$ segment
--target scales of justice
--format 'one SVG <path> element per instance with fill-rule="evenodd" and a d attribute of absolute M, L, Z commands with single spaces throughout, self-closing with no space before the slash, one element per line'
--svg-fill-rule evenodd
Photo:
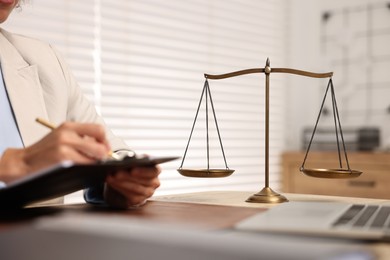
<path fill-rule="evenodd" d="M 288 68 L 271 68 L 269 59 L 267 58 L 265 68 L 258 68 L 242 70 L 224 74 L 216 75 L 204 74 L 206 80 L 204 86 L 188 141 L 181 164 L 178 171 L 181 175 L 188 177 L 193 177 L 214 178 L 230 176 L 234 171 L 228 167 L 223 147 L 209 85 L 207 80 L 216 80 L 229 78 L 247 74 L 260 73 L 265 73 L 265 186 L 263 189 L 249 197 L 245 202 L 264 203 L 275 203 L 288 202 L 287 198 L 271 189 L 269 185 L 269 139 L 270 85 L 270 74 L 275 73 L 285 73 L 292 74 L 314 78 L 329 78 L 329 80 L 321 106 L 302 165 L 299 170 L 308 176 L 320 178 L 331 178 L 335 179 L 346 178 L 351 178 L 360 176 L 362 172 L 357 170 L 352 170 L 349 165 L 345 144 L 342 131 L 336 99 L 332 80 L 333 72 L 321 73 L 316 73 Z M 318 168 L 305 168 L 306 160 L 316 131 L 329 89 L 330 91 L 333 115 L 339 162 L 339 168 L 328 169 Z M 202 102 L 203 96 L 205 96 L 206 102 L 206 126 L 207 160 L 207 169 L 189 169 L 183 168 L 184 161 L 186 156 Z M 208 99 L 210 99 L 214 120 L 225 165 L 225 169 L 218 169 L 210 168 L 209 148 Z M 342 156 L 346 164 L 346 168 L 343 168 L 343 161 Z"/>

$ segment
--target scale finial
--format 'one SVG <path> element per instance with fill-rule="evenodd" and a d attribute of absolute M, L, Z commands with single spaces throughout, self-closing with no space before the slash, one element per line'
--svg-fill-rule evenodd
<path fill-rule="evenodd" d="M 268 57 L 266 61 L 265 71 L 264 71 L 266 75 L 269 75 L 271 72 L 270 61 Z"/>

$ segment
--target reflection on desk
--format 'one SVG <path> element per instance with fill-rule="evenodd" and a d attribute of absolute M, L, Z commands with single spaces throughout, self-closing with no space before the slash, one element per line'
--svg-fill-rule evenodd
<path fill-rule="evenodd" d="M 94 207 L 86 204 L 78 205 L 66 205 L 54 207 L 31 208 L 18 212 L 18 221 L 12 221 L 12 212 L 8 212 L 8 220 L 2 218 L 0 228 L 0 251 L 3 259 L 80 259 L 168 259 L 295 259 L 337 259 L 369 259 L 373 259 L 369 245 L 347 240 L 285 236 L 240 232 L 230 229 L 235 223 L 251 215 L 266 210 L 259 204 L 248 207 L 198 203 L 195 199 L 204 200 L 208 197 L 212 197 L 213 193 L 195 193 L 190 195 L 192 202 L 176 202 L 173 195 L 168 202 L 166 195 L 162 198 L 155 198 L 143 207 L 125 211 L 118 211 Z M 248 197 L 249 194 L 236 192 L 237 197 Z M 176 195 L 182 200 L 188 195 Z M 228 192 L 233 199 L 233 192 Z M 39 215 L 41 208 L 44 215 Z M 48 209 L 50 214 L 45 213 Z M 222 198 L 223 194 L 218 193 Z"/>
<path fill-rule="evenodd" d="M 289 259 L 293 260 L 318 259 L 343 259 L 353 256 L 357 259 L 373 259 L 371 254 L 367 251 L 359 249 L 357 245 L 344 241 L 301 239 L 291 237 L 238 233 L 229 231 L 211 232 L 199 231 L 187 226 L 177 225 L 169 225 L 121 216 L 72 214 L 43 218 L 32 225 L 0 233 L 0 248 L 3 259 L 92 259 L 96 260 L 119 259 L 211 259 L 218 260 L 241 259 Z"/>

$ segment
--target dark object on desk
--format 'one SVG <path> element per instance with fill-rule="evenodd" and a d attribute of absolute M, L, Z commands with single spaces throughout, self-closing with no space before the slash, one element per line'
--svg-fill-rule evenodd
<path fill-rule="evenodd" d="M 343 130 L 344 142 L 348 151 L 372 151 L 380 146 L 380 132 L 379 128 L 373 127 L 363 127 L 361 128 L 353 129 L 351 128 Z M 321 128 L 316 130 L 316 135 L 312 142 L 311 146 L 311 150 L 326 151 L 337 151 L 337 146 L 334 128 Z M 310 128 L 303 129 L 302 142 L 302 149 L 306 150 L 310 140 L 313 130 Z"/>
<path fill-rule="evenodd" d="M 124 170 L 136 167 L 146 167 L 151 166 L 177 159 L 179 157 L 145 157 L 141 158 L 133 157 L 128 157 L 118 161 L 109 161 L 88 165 L 77 165 L 70 161 L 65 161 L 57 165 L 51 167 L 39 172 L 35 173 L 11 183 L 4 188 L 0 189 L 0 206 L 2 209 L 11 208 L 19 208 L 38 201 L 47 200 L 65 195 L 104 182 L 106 176 L 111 173 L 117 170 Z"/>
<path fill-rule="evenodd" d="M 369 127 L 365 127 L 367 128 L 362 128 L 358 129 L 358 150 L 361 151 L 371 151 L 380 146 L 380 130 L 377 128 Z"/>

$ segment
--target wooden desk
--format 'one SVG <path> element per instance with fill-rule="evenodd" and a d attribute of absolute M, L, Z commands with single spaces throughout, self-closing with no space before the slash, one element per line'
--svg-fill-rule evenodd
<path fill-rule="evenodd" d="M 123 211 L 97 207 L 85 204 L 64 205 L 45 207 L 27 208 L 22 210 L 11 212 L 1 212 L 0 217 L 0 231 L 8 230 L 18 226 L 31 223 L 36 219 L 45 216 L 71 212 L 103 216 L 123 216 L 136 219 L 151 220 L 160 223 L 179 225 L 186 226 L 206 231 L 211 231 L 229 228 L 239 221 L 254 214 L 261 212 L 278 204 L 268 204 L 246 203 L 245 199 L 249 197 L 254 192 L 220 191 L 210 192 L 193 193 L 156 197 L 152 198 L 147 204 L 142 207 Z M 381 204 L 390 203 L 389 200 L 368 199 L 341 197 L 300 194 L 283 194 L 291 201 L 338 201 L 368 203 L 377 203 Z M 378 259 L 390 259 L 390 244 L 384 243 L 375 243 L 371 244 L 362 244 L 373 250 L 378 255 Z"/>
<path fill-rule="evenodd" d="M 208 230 L 215 230 L 232 227 L 237 222 L 256 213 L 266 210 L 265 208 L 255 208 L 241 207 L 222 205 L 200 204 L 163 201 L 155 200 L 150 201 L 142 207 L 128 210 L 116 210 L 84 204 L 49 206 L 29 208 L 8 212 L 0 212 L 0 231 L 6 229 L 14 227 L 18 225 L 28 223 L 42 216 L 55 215 L 66 212 L 106 215 L 115 216 L 125 216 L 131 218 L 140 218 L 157 222 L 171 224 L 178 224 Z"/>

